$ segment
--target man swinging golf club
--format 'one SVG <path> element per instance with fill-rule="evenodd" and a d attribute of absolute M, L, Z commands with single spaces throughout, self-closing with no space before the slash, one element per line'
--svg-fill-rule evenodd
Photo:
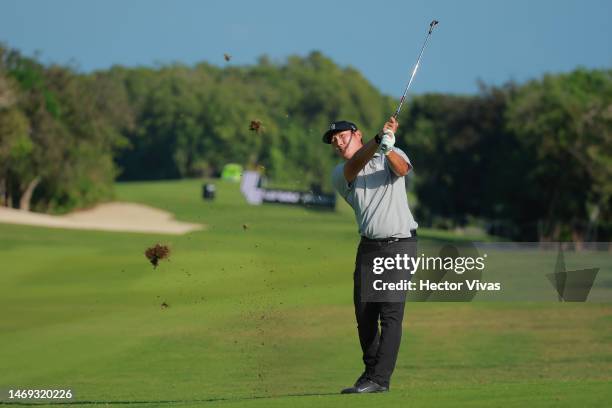
<path fill-rule="evenodd" d="M 418 226 L 412 215 L 408 204 L 404 178 L 412 168 L 410 161 L 403 151 L 395 147 L 395 134 L 399 126 L 397 118 L 419 66 L 425 47 L 438 21 L 434 19 L 431 23 L 410 78 L 394 114 L 385 124 L 382 131 L 364 145 L 361 133 L 355 124 L 347 121 L 333 122 L 323 137 L 323 142 L 332 145 L 336 151 L 345 161 L 333 170 L 332 181 L 336 190 L 354 210 L 361 238 L 356 257 L 354 277 L 354 307 L 365 369 L 352 387 L 346 388 L 341 393 L 368 393 L 389 391 L 391 377 L 395 366 L 401 340 L 405 298 L 405 292 L 386 294 L 377 293 L 373 273 L 381 273 L 381 263 L 375 261 L 398 259 L 402 256 L 416 258 L 416 230 Z M 409 279 L 415 271 L 410 271 L 409 276 L 400 275 Z"/>
<path fill-rule="evenodd" d="M 364 145 L 361 132 L 354 123 L 343 121 L 333 122 L 323 137 L 324 142 L 332 145 L 336 151 L 345 161 L 333 170 L 332 179 L 334 187 L 354 210 L 361 238 L 357 253 L 354 276 L 354 305 L 365 370 L 352 387 L 344 389 L 341 393 L 367 393 L 388 391 L 391 375 L 394 369 L 401 340 L 405 301 L 383 301 L 379 298 L 368 298 L 367 278 L 372 275 L 372 258 L 377 257 L 391 258 L 398 254 L 407 254 L 412 257 L 416 256 L 416 224 L 408 206 L 404 177 L 412 167 L 406 154 L 394 145 L 398 122 L 392 116 L 385 124 L 382 132 Z"/>

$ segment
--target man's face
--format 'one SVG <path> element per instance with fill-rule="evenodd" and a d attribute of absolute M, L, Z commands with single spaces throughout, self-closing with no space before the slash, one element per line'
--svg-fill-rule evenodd
<path fill-rule="evenodd" d="M 337 133 L 333 135 L 331 139 L 331 143 L 337 153 L 341 156 L 346 159 L 350 159 L 353 154 L 353 146 L 357 141 L 357 133 L 350 130 L 346 130 Z"/>

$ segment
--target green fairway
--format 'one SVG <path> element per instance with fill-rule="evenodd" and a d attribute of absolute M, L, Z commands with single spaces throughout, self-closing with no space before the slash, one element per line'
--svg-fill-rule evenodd
<path fill-rule="evenodd" d="M 217 182 L 217 201 L 207 203 L 200 198 L 202 180 L 183 181 L 117 184 L 117 200 L 145 203 L 174 213 L 179 220 L 206 224 L 207 229 L 180 236 L 50 229 L 0 224 L 0 313 L 0 388 L 72 388 L 76 402 L 149 402 L 146 406 L 262 407 L 409 406 L 516 407 L 605 406 L 612 398 L 612 303 L 407 303 L 403 342 L 389 394 L 360 396 L 337 396 L 340 389 L 353 383 L 362 370 L 352 302 L 352 276 L 358 236 L 351 209 L 342 202 L 337 213 L 277 205 L 247 206 L 236 184 Z M 144 256 L 145 249 L 158 242 L 171 246 L 171 257 L 155 270 Z M 436 231 L 419 231 L 421 241 L 456 237 Z"/>

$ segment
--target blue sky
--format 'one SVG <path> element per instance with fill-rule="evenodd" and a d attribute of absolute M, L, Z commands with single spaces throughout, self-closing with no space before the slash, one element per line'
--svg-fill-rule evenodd
<path fill-rule="evenodd" d="M 402 93 L 430 22 L 434 18 L 441 21 L 430 41 L 412 89 L 414 93 L 430 92 L 471 93 L 477 91 L 477 79 L 497 85 L 510 80 L 523 81 L 541 76 L 544 72 L 565 72 L 580 66 L 591 68 L 612 68 L 612 0 L 553 0 L 362 1 L 295 1 L 233 0 L 229 1 L 177 0 L 0 0 L 0 41 L 29 55 L 38 51 L 43 62 L 70 63 L 82 71 L 107 68 L 115 64 L 131 66 L 176 62 L 192 64 L 203 60 L 224 67 L 223 53 L 232 54 L 231 64 L 253 64 L 262 53 L 281 63 L 290 54 L 306 55 L 313 50 L 320 50 L 341 66 L 354 66 L 381 91 L 397 97 Z"/>

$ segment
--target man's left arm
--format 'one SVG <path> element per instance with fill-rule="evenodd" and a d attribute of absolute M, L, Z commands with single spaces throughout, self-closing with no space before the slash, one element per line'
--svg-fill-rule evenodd
<path fill-rule="evenodd" d="M 399 177 L 405 176 L 412 168 L 409 162 L 408 162 L 399 154 L 392 150 L 386 155 L 386 159 L 388 160 L 391 170 Z"/>

